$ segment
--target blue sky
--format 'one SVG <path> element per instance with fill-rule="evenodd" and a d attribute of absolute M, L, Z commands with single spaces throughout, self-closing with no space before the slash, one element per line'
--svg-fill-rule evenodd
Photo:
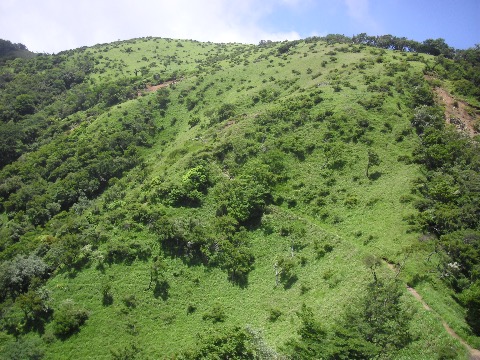
<path fill-rule="evenodd" d="M 480 0 L 274 0 L 73 0 L 0 0 L 0 38 L 23 43 L 32 51 L 53 53 L 68 49 L 108 42 L 146 36 L 192 39 L 203 41 L 257 43 L 261 40 L 291 40 L 316 35 L 322 36 L 331 33 L 338 33 L 350 36 L 364 32 L 373 35 L 391 34 L 421 41 L 430 38 L 444 38 L 449 45 L 458 48 L 468 48 L 480 43 Z"/>

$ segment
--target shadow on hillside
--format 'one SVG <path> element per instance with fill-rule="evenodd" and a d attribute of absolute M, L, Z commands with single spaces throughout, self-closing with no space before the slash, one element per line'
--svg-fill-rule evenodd
<path fill-rule="evenodd" d="M 383 174 L 381 172 L 377 171 L 369 175 L 369 179 L 374 181 L 379 179 Z"/>
<path fill-rule="evenodd" d="M 426 282 L 428 282 L 430 279 L 429 275 L 421 274 L 423 275 L 417 274 L 416 274 L 412 277 L 411 281 L 407 282 L 410 287 L 415 287 L 421 283 Z"/>
<path fill-rule="evenodd" d="M 237 274 L 234 276 L 231 275 L 227 277 L 229 281 L 236 286 L 237 286 L 242 289 L 246 289 L 247 288 L 249 284 L 248 279 L 248 273 L 246 274 Z"/>
<path fill-rule="evenodd" d="M 287 290 L 291 288 L 298 280 L 298 277 L 296 275 L 292 275 L 294 276 L 289 277 L 283 284 L 284 289 Z"/>
<path fill-rule="evenodd" d="M 161 281 L 156 283 L 153 293 L 155 298 L 160 298 L 164 301 L 166 301 L 168 299 L 169 295 L 169 290 L 170 286 L 167 281 Z"/>
<path fill-rule="evenodd" d="M 165 255 L 173 259 L 180 259 L 185 265 L 190 266 L 208 265 L 208 259 L 204 255 L 201 250 L 200 244 L 194 244 L 181 240 L 173 239 L 171 240 L 162 242 L 161 246 L 163 251 Z"/>

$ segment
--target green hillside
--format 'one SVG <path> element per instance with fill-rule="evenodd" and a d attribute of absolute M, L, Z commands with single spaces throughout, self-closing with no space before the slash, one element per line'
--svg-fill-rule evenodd
<path fill-rule="evenodd" d="M 289 42 L 262 41 L 259 45 L 205 43 L 186 40 L 141 38 L 46 55 L 8 60 L 0 68 L 0 355 L 7 359 L 336 359 L 363 358 L 400 359 L 468 359 L 480 345 L 480 159 L 478 145 L 480 126 L 480 61 L 478 48 L 455 52 L 440 40 L 398 45 L 399 38 L 374 38 L 362 34 L 352 39 L 336 35 Z"/>

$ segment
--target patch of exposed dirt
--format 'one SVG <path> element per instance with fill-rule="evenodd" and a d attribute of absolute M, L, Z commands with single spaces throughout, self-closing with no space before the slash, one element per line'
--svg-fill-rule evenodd
<path fill-rule="evenodd" d="M 436 87 L 434 90 L 438 100 L 445 108 L 445 115 L 447 123 L 454 125 L 458 130 L 463 132 L 472 137 L 479 134 L 475 129 L 474 124 L 478 121 L 480 121 L 480 117 L 477 111 L 472 110 L 468 103 L 456 99 L 444 89 L 440 87 Z"/>
<path fill-rule="evenodd" d="M 177 83 L 177 80 L 171 80 L 173 81 L 168 81 L 161 84 L 156 85 L 152 85 L 148 84 L 145 89 L 142 90 L 138 92 L 138 96 L 140 96 L 146 93 L 148 93 L 156 91 L 161 88 L 164 88 Z"/>

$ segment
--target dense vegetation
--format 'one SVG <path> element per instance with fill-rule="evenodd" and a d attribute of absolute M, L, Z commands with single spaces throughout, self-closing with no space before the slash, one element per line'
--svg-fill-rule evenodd
<path fill-rule="evenodd" d="M 14 58 L 0 67 L 0 352 L 10 359 L 90 357 L 110 359 L 157 358 L 203 359 L 216 358 L 263 359 L 423 358 L 465 359 L 467 350 L 443 329 L 442 318 L 472 346 L 480 346 L 480 159 L 478 136 L 471 138 L 446 123 L 442 102 L 435 97 L 435 87 L 449 91 L 478 120 L 480 68 L 480 49 L 453 50 L 441 39 L 417 42 L 388 35 L 375 38 L 362 33 L 352 38 L 337 35 L 287 42 L 262 41 L 259 45 L 217 44 L 154 38 L 143 38 L 27 58 Z M 418 290 L 433 310 L 427 311 L 405 290 L 406 283 Z M 470 124 L 478 135 L 480 122 Z"/>

